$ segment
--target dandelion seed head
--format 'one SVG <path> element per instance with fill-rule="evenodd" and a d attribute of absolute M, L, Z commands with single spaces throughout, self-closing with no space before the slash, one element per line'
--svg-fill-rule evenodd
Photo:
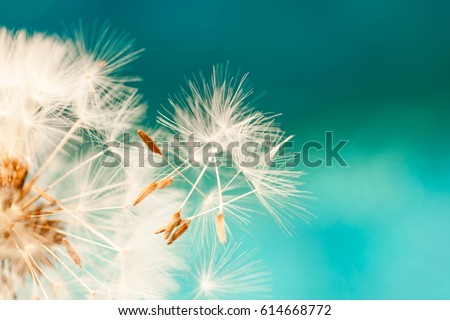
<path fill-rule="evenodd" d="M 141 179 L 133 179 L 121 165 L 110 168 L 101 165 L 106 158 L 101 149 L 102 142 L 117 139 L 120 134 L 129 129 L 144 111 L 145 107 L 135 89 L 127 85 L 136 78 L 121 75 L 121 69 L 138 55 L 126 37 L 107 29 L 86 40 L 87 30 L 76 30 L 76 36 L 71 38 L 21 31 L 13 32 L 0 28 L 0 168 L 0 297 L 9 299 L 52 298 L 163 298 L 176 287 L 171 271 L 182 265 L 174 251 L 161 250 L 166 244 L 145 235 L 147 222 L 151 229 L 153 218 L 157 221 L 159 207 L 149 202 L 138 208 L 130 207 L 130 191 L 143 186 Z M 176 192 L 164 191 L 163 201 L 176 198 Z M 156 255 L 151 259 L 142 259 L 148 251 Z"/>

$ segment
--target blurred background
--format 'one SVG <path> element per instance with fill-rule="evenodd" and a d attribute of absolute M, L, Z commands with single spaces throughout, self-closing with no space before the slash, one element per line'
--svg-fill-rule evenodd
<path fill-rule="evenodd" d="M 298 149 L 307 141 L 314 140 L 324 143 L 325 131 L 333 131 L 335 140 L 350 140 L 341 153 L 349 167 L 340 167 L 335 161 L 332 167 L 305 168 L 304 187 L 317 199 L 303 201 L 308 210 L 317 216 L 309 225 L 299 220 L 295 222 L 297 236 L 287 238 L 270 217 L 263 217 L 252 223 L 253 233 L 245 235 L 245 248 L 260 247 L 260 257 L 271 271 L 272 299 L 450 299 L 450 127 L 448 123 L 450 112 L 450 4 L 439 1 L 380 0 L 308 1 L 115 1 L 82 0 L 67 2 L 48 0 L 44 1 L 12 1 L 1 3 L 0 24 L 9 28 L 62 33 L 65 24 L 83 21 L 108 21 L 114 29 L 127 32 L 136 40 L 136 48 L 145 48 L 142 58 L 133 63 L 132 73 L 144 78 L 138 85 L 149 105 L 148 124 L 154 127 L 157 108 L 166 103 L 168 93 L 177 93 L 185 78 L 201 70 L 207 75 L 214 64 L 230 61 L 230 69 L 250 72 L 250 82 L 257 95 L 264 94 L 256 103 L 260 110 L 284 113 L 279 120 L 287 132 L 296 135 L 295 143 Z"/>

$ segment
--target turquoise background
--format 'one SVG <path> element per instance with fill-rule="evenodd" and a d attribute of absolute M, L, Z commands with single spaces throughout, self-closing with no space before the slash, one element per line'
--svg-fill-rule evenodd
<path fill-rule="evenodd" d="M 61 33 L 64 23 L 75 23 L 79 19 L 109 21 L 114 28 L 128 32 L 136 39 L 137 48 L 147 48 L 142 57 L 133 64 L 133 71 L 145 80 L 138 85 L 151 107 L 148 114 L 149 124 L 155 124 L 156 109 L 165 102 L 168 93 L 178 92 L 184 78 L 199 70 L 208 73 L 213 64 L 230 60 L 232 70 L 250 71 L 250 81 L 257 92 L 266 94 L 257 102 L 260 110 L 282 112 L 281 121 L 285 130 L 295 134 L 298 147 L 308 140 L 324 141 L 324 131 L 333 131 L 335 138 L 350 140 L 342 153 L 350 167 L 321 167 L 307 170 L 305 189 L 311 191 L 316 199 L 303 202 L 318 217 L 308 225 L 300 221 L 296 223 L 297 237 L 287 238 L 270 218 L 262 218 L 253 224 L 255 232 L 244 240 L 247 247 L 260 246 L 260 256 L 272 271 L 272 297 L 278 299 L 450 299 L 450 132 L 448 123 L 450 106 L 450 4 L 443 1 L 379 0 L 309 1 L 76 1 L 3 2 L 0 11 L 0 24 L 8 27 Z"/>

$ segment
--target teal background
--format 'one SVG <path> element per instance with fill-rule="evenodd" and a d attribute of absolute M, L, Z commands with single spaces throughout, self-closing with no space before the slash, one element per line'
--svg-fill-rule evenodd
<path fill-rule="evenodd" d="M 307 169 L 304 188 L 312 192 L 316 199 L 303 202 L 318 217 L 308 225 L 300 221 L 296 222 L 297 237 L 287 238 L 270 218 L 262 218 L 253 224 L 253 235 L 245 238 L 246 247 L 260 246 L 260 256 L 272 271 L 272 297 L 278 299 L 450 299 L 450 152 L 449 148 L 450 70 L 450 4 L 443 1 L 379 0 L 309 1 L 75 1 L 65 1 L 3 2 L 0 11 L 0 24 L 8 27 L 61 33 L 64 23 L 75 23 L 79 19 L 109 21 L 115 29 L 127 31 L 136 39 L 137 48 L 147 48 L 141 58 L 133 64 L 133 72 L 144 78 L 138 85 L 149 104 L 148 122 L 155 125 L 156 109 L 165 102 L 168 93 L 178 92 L 184 78 L 201 69 L 207 74 L 213 64 L 230 60 L 231 68 L 250 72 L 250 80 L 257 93 L 266 93 L 258 102 L 260 110 L 282 112 L 281 121 L 285 130 L 296 134 L 297 147 L 309 140 L 323 141 L 325 131 L 333 131 L 335 139 L 350 140 L 342 153 L 350 167 L 344 168 L 338 166 Z"/>

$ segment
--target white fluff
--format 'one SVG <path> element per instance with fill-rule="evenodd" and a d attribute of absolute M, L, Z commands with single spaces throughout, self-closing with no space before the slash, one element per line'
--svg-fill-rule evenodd
<path fill-rule="evenodd" d="M 122 35 L 102 32 L 92 46 L 84 41 L 84 33 L 76 32 L 74 39 L 0 29 L 0 139 L 0 257 L 2 281 L 0 285 L 0 298 L 165 298 L 178 287 L 171 273 L 183 266 L 176 250 L 167 250 L 165 244 L 151 234 L 151 230 L 163 221 L 161 206 L 148 201 L 140 207 L 131 207 L 132 194 L 147 183 L 138 175 L 131 174 L 125 167 L 106 168 L 100 165 L 105 158 L 100 147 L 102 142 L 112 140 L 131 128 L 145 110 L 135 89 L 126 84 L 135 78 L 121 76 L 119 72 L 121 67 L 135 58 L 137 54 Z M 17 163 L 29 172 L 22 185 L 12 185 L 19 180 Z M 72 250 L 62 243 L 61 236 L 68 242 L 81 260 L 81 268 L 76 263 Z M 166 191 L 158 201 L 177 198 L 177 191 Z M 37 193 L 43 189 L 46 195 L 27 205 Z M 28 184 L 33 187 L 28 194 L 24 190 Z M 56 204 L 51 203 L 50 198 L 56 199 Z M 46 227 L 52 235 L 46 234 Z"/>
<path fill-rule="evenodd" d="M 187 141 L 192 134 L 199 145 L 192 157 L 184 148 L 181 154 L 188 166 L 192 159 L 200 164 L 199 168 L 184 169 L 184 174 L 190 185 L 196 185 L 181 206 L 186 206 L 184 218 L 203 221 L 192 223 L 193 228 L 201 228 L 199 233 L 204 240 L 214 233 L 216 217 L 222 211 L 227 222 L 227 233 L 232 233 L 233 229 L 230 222 L 250 223 L 256 212 L 269 212 L 287 233 L 292 233 L 291 220 L 295 217 L 308 218 L 306 211 L 301 205 L 299 199 L 303 197 L 304 192 L 300 190 L 302 171 L 286 167 L 285 163 L 292 160 L 293 154 L 284 156 L 278 152 L 293 136 L 286 136 L 275 122 L 276 116 L 255 111 L 249 98 L 253 91 L 246 88 L 246 74 L 241 78 L 228 75 L 228 66 L 218 66 L 213 68 L 211 79 L 206 79 L 201 74 L 197 81 L 188 81 L 188 88 L 175 98 L 169 99 L 173 110 L 161 114 L 158 121 L 173 133 L 179 135 L 182 141 Z M 223 164 L 213 167 L 207 167 L 202 153 L 209 149 L 210 161 L 220 160 Z M 242 151 L 241 146 L 246 146 L 260 159 L 254 164 L 250 164 L 253 158 Z M 269 153 L 264 143 L 269 134 L 274 145 Z M 272 166 L 264 160 L 269 156 L 276 165 Z M 231 166 L 224 166 L 225 159 L 231 160 Z M 234 143 L 236 148 L 226 148 Z M 215 147 L 210 149 L 212 143 Z"/>

